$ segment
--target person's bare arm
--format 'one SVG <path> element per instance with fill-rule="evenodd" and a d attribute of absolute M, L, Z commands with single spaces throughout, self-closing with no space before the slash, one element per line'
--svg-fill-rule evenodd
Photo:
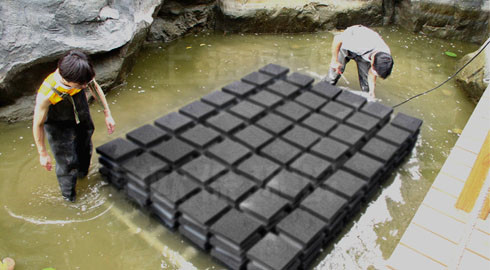
<path fill-rule="evenodd" d="M 370 70 L 369 68 L 368 77 L 369 95 L 374 98 L 375 98 L 375 94 L 376 80 L 377 76 L 372 72 L 372 67 Z"/>
<path fill-rule="evenodd" d="M 332 44 L 331 52 L 332 54 L 331 67 L 335 69 L 336 69 L 337 73 L 340 74 L 342 73 L 341 69 L 342 65 L 338 60 L 338 57 L 340 49 L 342 45 L 342 39 L 341 35 L 335 35 Z"/>
<path fill-rule="evenodd" d="M 105 121 L 107 129 L 109 134 L 113 133 L 115 129 L 115 122 L 111 114 L 111 112 L 103 91 L 100 86 L 96 81 L 94 78 L 93 83 L 94 87 L 98 97 L 100 101 L 104 108 Z M 97 100 L 97 97 L 93 97 L 96 98 Z"/>
<path fill-rule="evenodd" d="M 36 146 L 39 154 L 40 160 L 40 164 L 49 171 L 52 169 L 52 160 L 47 151 L 45 144 L 45 140 L 44 123 L 46 119 L 48 110 L 51 104 L 48 97 L 38 93 L 36 97 L 36 103 L 34 112 L 33 123 L 33 135 Z"/>

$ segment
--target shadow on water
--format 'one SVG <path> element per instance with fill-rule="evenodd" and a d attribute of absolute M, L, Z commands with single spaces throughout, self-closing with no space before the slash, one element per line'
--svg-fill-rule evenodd
<path fill-rule="evenodd" d="M 104 183 L 97 171 L 98 163 L 95 154 L 89 177 L 79 181 L 77 189 L 78 199 L 74 205 L 62 200 L 54 173 L 45 171 L 39 166 L 37 152 L 33 144 L 31 122 L 22 122 L 10 125 L 0 124 L 0 254 L 14 257 L 18 263 L 18 269 L 39 269 L 45 267 L 62 269 L 223 269 L 218 263 L 193 247 L 178 234 L 164 228 L 154 219 L 127 201 L 123 193 Z M 108 136 L 105 130 L 103 116 L 97 104 L 90 105 L 97 130 L 93 136 L 94 145 L 98 146 L 162 116 L 269 63 L 276 63 L 318 78 L 327 72 L 330 60 L 331 32 L 313 34 L 277 35 L 224 35 L 220 33 L 205 33 L 186 37 L 168 44 L 156 44 L 141 50 L 138 62 L 123 86 L 112 91 L 107 96 L 117 127 L 115 134 Z M 474 107 L 451 81 L 440 89 L 404 105 L 396 110 L 424 120 L 419 140 L 409 157 L 382 186 L 377 194 L 328 246 L 317 261 L 316 269 L 382 269 L 385 261 L 391 254 L 463 128 Z M 444 51 L 453 51 L 460 57 L 477 49 L 476 45 L 438 40 L 389 27 L 378 29 L 389 45 L 394 56 L 395 67 L 390 78 L 378 81 L 376 94 L 382 103 L 392 106 L 413 95 L 431 88 L 444 80 L 454 72 L 456 59 L 445 56 Z M 351 63 L 346 67 L 345 80 L 339 80 L 339 86 L 359 89 L 355 64 Z"/>

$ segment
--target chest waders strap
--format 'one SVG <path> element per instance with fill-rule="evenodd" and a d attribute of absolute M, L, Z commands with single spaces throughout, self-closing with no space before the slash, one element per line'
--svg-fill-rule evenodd
<path fill-rule="evenodd" d="M 63 93 L 57 90 L 55 87 L 51 86 L 51 90 L 52 90 L 64 100 L 66 97 L 69 100 L 73 107 L 76 124 L 79 124 L 80 122 L 78 114 L 75 103 L 72 96 L 71 95 L 67 93 Z"/>

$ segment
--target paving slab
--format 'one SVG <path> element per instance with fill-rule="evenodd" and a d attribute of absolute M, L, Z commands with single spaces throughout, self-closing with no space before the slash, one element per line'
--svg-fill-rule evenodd
<path fill-rule="evenodd" d="M 309 153 L 305 153 L 294 161 L 291 165 L 291 169 L 297 172 L 314 180 L 320 180 L 324 176 L 329 173 L 332 169 L 332 164 L 325 160 L 313 155 Z"/>
<path fill-rule="evenodd" d="M 351 127 L 343 124 L 339 124 L 333 131 L 332 130 L 329 136 L 333 138 L 350 146 L 357 151 L 357 147 L 361 144 L 364 137 L 365 133 L 360 130 Z"/>
<path fill-rule="evenodd" d="M 322 106 L 326 104 L 327 100 L 327 99 L 308 91 L 306 91 L 299 95 L 295 100 L 298 103 L 315 111 L 322 107 Z"/>
<path fill-rule="evenodd" d="M 302 123 L 304 126 L 324 136 L 326 136 L 338 123 L 338 122 L 330 118 L 325 116 L 318 113 L 313 113 L 305 119 Z"/>
<path fill-rule="evenodd" d="M 229 93 L 242 98 L 252 93 L 256 90 L 256 86 L 251 84 L 246 83 L 241 81 L 236 81 L 234 82 L 229 84 L 222 88 L 223 91 Z"/>
<path fill-rule="evenodd" d="M 179 110 L 179 112 L 185 115 L 198 121 L 201 121 L 213 114 L 215 113 L 215 109 L 214 107 L 203 102 L 198 100 L 191 103 L 183 107 Z"/>
<path fill-rule="evenodd" d="M 266 74 L 276 77 L 281 77 L 279 76 L 285 75 L 289 72 L 289 68 L 285 67 L 275 64 L 268 64 L 260 69 L 259 71 Z"/>
<path fill-rule="evenodd" d="M 131 142 L 121 138 L 117 138 L 96 148 L 96 152 L 101 155 L 113 161 L 119 162 L 124 160 L 141 152 L 143 150 L 139 146 Z"/>
<path fill-rule="evenodd" d="M 237 104 L 232 106 L 229 110 L 229 112 L 235 114 L 235 115 L 248 121 L 253 121 L 260 117 L 265 111 L 265 108 L 261 106 L 255 104 L 248 101 L 241 101 L 241 102 Z"/>
<path fill-rule="evenodd" d="M 325 106 L 320 109 L 320 113 L 321 113 L 329 117 L 338 121 L 342 122 L 350 116 L 354 111 L 354 109 L 334 101 L 329 101 Z"/>
<path fill-rule="evenodd" d="M 289 269 L 293 269 L 289 267 L 293 265 L 300 255 L 301 249 L 295 246 L 283 239 L 283 238 L 272 233 L 269 233 L 263 238 L 247 252 L 247 256 L 250 260 L 259 262 L 264 265 L 270 269 L 278 270 Z"/>
<path fill-rule="evenodd" d="M 261 157 L 255 154 L 250 157 L 239 164 L 237 168 L 238 171 L 248 176 L 255 181 L 261 186 L 275 174 L 280 169 L 280 165 L 266 158 Z"/>
<path fill-rule="evenodd" d="M 128 197 L 138 204 L 139 206 L 143 208 L 147 206 L 149 202 L 150 196 L 149 191 L 145 190 L 131 182 L 127 182 L 129 183 L 126 186 L 126 190 Z"/>
<path fill-rule="evenodd" d="M 241 119 L 227 112 L 223 111 L 216 115 L 206 120 L 206 122 L 209 126 L 214 128 L 224 133 L 229 134 L 234 132 L 239 129 L 243 128 L 245 126 L 245 122 Z"/>
<path fill-rule="evenodd" d="M 247 83 L 259 86 L 263 86 L 272 81 L 274 77 L 264 73 L 258 72 L 253 72 L 243 77 L 242 80 L 243 81 Z"/>
<path fill-rule="evenodd" d="M 305 128 L 297 125 L 292 129 L 284 134 L 282 137 L 287 141 L 303 150 L 309 149 L 315 143 L 321 139 L 320 135 Z"/>
<path fill-rule="evenodd" d="M 375 181 L 377 176 L 382 170 L 384 168 L 384 164 L 369 157 L 361 153 L 357 153 L 347 161 L 342 167 L 349 172 L 362 178 L 370 182 Z"/>
<path fill-rule="evenodd" d="M 285 165 L 289 164 L 293 160 L 301 154 L 301 149 L 298 148 L 288 143 L 283 140 L 278 138 L 272 142 L 263 147 L 260 153 L 269 158 L 280 164 Z"/>
<path fill-rule="evenodd" d="M 175 171 L 170 174 L 153 183 L 150 187 L 152 196 L 156 194 L 165 201 L 163 201 L 169 209 L 176 209 L 179 204 L 187 199 L 191 196 L 196 193 L 201 189 L 199 185 L 194 181 L 190 179 L 186 176 L 179 174 Z"/>
<path fill-rule="evenodd" d="M 334 99 L 338 102 L 342 104 L 353 108 L 357 110 L 358 109 L 362 107 L 367 101 L 367 99 L 361 96 L 356 94 L 349 91 L 344 90 Z"/>
<path fill-rule="evenodd" d="M 191 219 L 197 223 L 204 226 L 210 226 L 224 214 L 229 208 L 228 204 L 223 200 L 216 196 L 204 190 L 203 190 L 198 193 L 179 205 L 179 210 L 184 215 Z"/>
<path fill-rule="evenodd" d="M 304 199 L 301 204 L 301 208 L 307 211 L 321 219 L 329 223 L 335 220 L 338 216 L 342 214 L 345 209 L 347 204 L 347 200 L 336 194 L 330 191 L 326 190 L 322 188 L 317 188 L 314 192 Z"/>
<path fill-rule="evenodd" d="M 377 130 L 378 125 L 381 121 L 377 118 L 373 117 L 361 112 L 356 112 L 348 118 L 345 123 L 348 125 L 352 126 L 363 131 L 367 134 L 368 138 L 374 132 Z"/>
<path fill-rule="evenodd" d="M 219 90 L 210 93 L 201 98 L 202 101 L 208 104 L 216 107 L 221 109 L 226 107 L 236 102 L 236 97 L 233 95 L 224 92 Z"/>
<path fill-rule="evenodd" d="M 398 113 L 393 119 L 391 123 L 392 125 L 410 132 L 410 133 L 414 134 L 419 129 L 423 122 L 421 119 L 415 118 L 410 116 L 403 113 Z"/>
<path fill-rule="evenodd" d="M 259 149 L 263 146 L 269 142 L 274 138 L 273 135 L 258 127 L 254 125 L 250 125 L 244 129 L 235 133 L 234 137 L 240 142 L 246 145 L 254 150 L 254 151 Z"/>
<path fill-rule="evenodd" d="M 209 155 L 216 159 L 220 160 L 220 161 L 229 165 L 233 165 L 240 161 L 249 155 L 252 152 L 248 148 L 239 143 L 227 138 L 223 141 L 210 147 L 208 151 Z"/>
<path fill-rule="evenodd" d="M 301 87 L 302 88 L 304 88 L 312 84 L 314 80 L 315 79 L 307 75 L 297 72 L 293 72 L 293 73 L 287 76 L 286 81 Z"/>
<path fill-rule="evenodd" d="M 177 133 L 182 131 L 192 126 L 194 124 L 193 123 L 192 119 L 177 112 L 172 112 L 156 120 L 155 121 L 155 125 L 163 129 L 172 133 Z"/>
<path fill-rule="evenodd" d="M 152 153 L 168 162 L 172 165 L 175 165 L 180 162 L 188 158 L 196 153 L 196 150 L 190 145 L 174 137 L 174 138 L 163 142 L 150 149 Z"/>
<path fill-rule="evenodd" d="M 216 131 L 210 128 L 204 126 L 199 124 L 182 133 L 181 136 L 185 141 L 197 147 L 201 148 L 205 148 L 212 144 L 216 142 L 221 138 L 220 134 Z"/>
<path fill-rule="evenodd" d="M 381 125 L 384 125 L 389 119 L 393 111 L 393 108 L 382 104 L 383 103 L 377 102 L 368 102 L 359 110 L 367 114 L 377 118 L 381 120 Z"/>
<path fill-rule="evenodd" d="M 282 80 L 277 80 L 277 81 L 270 85 L 268 85 L 266 89 L 267 89 L 280 96 L 288 98 L 293 97 L 298 94 L 299 94 L 300 89 L 299 87 L 295 85 Z"/>
<path fill-rule="evenodd" d="M 226 269 L 237 270 L 245 269 L 245 266 L 248 260 L 245 258 L 237 258 L 237 256 L 235 256 L 224 250 L 219 248 L 213 247 L 210 252 L 212 256 L 218 260 L 228 268 Z M 210 244 L 211 243 L 214 239 L 215 238 L 210 238 Z"/>
<path fill-rule="evenodd" d="M 167 171 L 171 168 L 168 163 L 162 160 L 147 152 L 145 152 L 140 155 L 136 156 L 129 159 L 122 163 L 122 168 L 124 168 L 128 174 L 132 174 L 147 185 L 155 181 Z"/>
<path fill-rule="evenodd" d="M 201 156 L 183 165 L 180 169 L 181 172 L 189 176 L 193 179 L 197 181 L 202 184 L 207 184 L 214 179 L 223 174 L 228 170 L 225 166 L 218 162 L 201 155 Z"/>
<path fill-rule="evenodd" d="M 377 138 L 373 138 L 368 141 L 364 147 L 362 147 L 361 152 L 386 164 L 388 164 L 394 157 L 398 149 L 397 147 L 384 141 Z"/>
<path fill-rule="evenodd" d="M 330 84 L 325 81 L 322 81 L 312 86 L 311 91 L 329 100 L 331 100 L 335 98 L 342 90 L 338 87 Z"/>
<path fill-rule="evenodd" d="M 293 173 L 286 170 L 282 170 L 282 171 L 271 179 L 268 183 L 266 187 L 270 189 L 270 190 L 287 199 L 293 204 L 297 203 L 310 189 L 312 187 L 312 183 L 306 178 L 298 174 Z"/>
<path fill-rule="evenodd" d="M 321 237 L 327 226 L 325 222 L 309 213 L 308 212 L 298 208 L 296 209 L 282 220 L 276 227 L 279 232 L 289 237 L 301 245 L 303 249 L 305 249 L 310 246 L 313 242 L 318 241 L 318 238 Z"/>
<path fill-rule="evenodd" d="M 265 226 L 269 226 L 277 222 L 285 213 L 284 211 L 288 208 L 290 204 L 289 201 L 267 190 L 263 189 L 259 189 L 243 201 L 240 205 L 240 209 L 250 214 L 255 217 L 262 222 Z"/>
<path fill-rule="evenodd" d="M 399 146 L 406 145 L 411 137 L 410 133 L 402 129 L 396 127 L 390 124 L 387 124 L 380 130 L 376 133 L 376 137 L 383 140 L 396 145 L 397 146 Z"/>
<path fill-rule="evenodd" d="M 357 196 L 363 196 L 364 192 L 367 187 L 367 182 L 343 170 L 337 170 L 334 174 L 327 178 L 327 180 L 322 184 L 329 189 L 344 196 L 348 201 L 352 201 L 356 199 Z"/>
<path fill-rule="evenodd" d="M 168 133 L 161 129 L 149 124 L 147 124 L 130 132 L 125 135 L 131 141 L 143 147 L 147 148 L 152 146 L 158 143 L 171 137 Z"/>
<path fill-rule="evenodd" d="M 274 107 L 282 102 L 283 98 L 282 97 L 272 93 L 268 91 L 261 91 L 249 97 L 249 100 L 264 107 L 269 108 L 269 109 Z"/>
<path fill-rule="evenodd" d="M 194 245 L 202 250 L 206 250 L 209 249 L 208 237 L 198 232 L 192 227 L 188 225 L 184 225 L 182 224 L 178 227 L 178 231 Z"/>
<path fill-rule="evenodd" d="M 311 111 L 307 108 L 295 102 L 286 102 L 285 104 L 278 106 L 275 110 L 277 113 L 293 121 L 298 122 L 305 118 L 309 115 Z"/>
<path fill-rule="evenodd" d="M 324 137 L 316 144 L 311 148 L 311 153 L 312 153 L 320 157 L 328 160 L 334 163 L 338 163 L 348 155 L 349 146 L 328 137 Z"/>
<path fill-rule="evenodd" d="M 267 131 L 270 132 L 275 135 L 280 135 L 291 127 L 292 127 L 293 123 L 293 122 L 281 116 L 274 113 L 270 113 L 265 116 L 257 121 L 256 125 L 261 127 Z"/>
<path fill-rule="evenodd" d="M 256 183 L 244 176 L 237 174 L 233 172 L 228 172 L 226 175 L 221 176 L 210 184 L 209 186 L 212 191 L 220 196 L 224 197 L 226 199 L 232 204 L 236 206 L 246 197 L 253 192 L 256 187 Z"/>

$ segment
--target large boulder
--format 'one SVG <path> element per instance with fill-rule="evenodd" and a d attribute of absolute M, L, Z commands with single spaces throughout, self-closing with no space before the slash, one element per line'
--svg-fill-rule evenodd
<path fill-rule="evenodd" d="M 481 53 L 456 76 L 456 82 L 464 92 L 468 95 L 470 99 L 477 103 L 490 83 L 490 44 L 485 49 L 485 51 Z M 480 49 L 474 52 L 464 56 L 458 63 L 457 68 L 459 69 L 478 53 L 484 46 L 484 44 Z M 490 42 L 490 38 L 484 43 Z"/>
<path fill-rule="evenodd" d="M 104 86 L 112 87 L 120 79 L 125 71 L 125 67 L 130 68 L 133 57 L 144 40 L 155 11 L 161 4 L 161 0 L 121 0 L 117 1 L 103 0 L 18 0 L 14 1 L 2 1 L 0 8 L 0 107 L 12 103 L 21 96 L 33 95 L 45 76 L 55 68 L 57 59 L 65 52 L 72 49 L 80 49 L 90 55 L 94 55 L 97 77 Z"/>

